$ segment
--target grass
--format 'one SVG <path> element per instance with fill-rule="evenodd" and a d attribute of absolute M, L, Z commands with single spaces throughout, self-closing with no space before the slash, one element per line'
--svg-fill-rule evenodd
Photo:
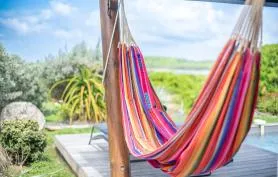
<path fill-rule="evenodd" d="M 254 117 L 256 118 L 254 119 L 260 119 L 266 121 L 268 123 L 278 123 L 278 115 L 259 115 Z"/>
<path fill-rule="evenodd" d="M 45 117 L 46 122 L 54 123 L 55 121 L 55 123 L 58 122 L 63 122 L 64 120 L 65 119 L 61 118 L 62 117 L 56 114 L 52 114 Z"/>
<path fill-rule="evenodd" d="M 54 137 L 55 135 L 64 134 L 74 134 L 89 133 L 91 129 L 89 128 L 85 128 L 83 129 L 64 129 L 56 131 L 45 131 L 47 135 L 47 142 L 48 144 L 42 160 L 37 162 L 32 163 L 32 164 L 24 169 L 27 172 L 21 177 L 35 177 L 33 176 L 40 177 L 75 177 L 75 175 L 74 174 L 66 163 L 59 155 L 55 148 L 54 141 Z"/>
<path fill-rule="evenodd" d="M 145 60 L 147 67 L 152 68 L 159 68 L 178 69 L 210 69 L 213 63 L 213 61 L 203 60 L 205 61 L 194 61 L 176 58 L 170 57 L 146 57 Z"/>

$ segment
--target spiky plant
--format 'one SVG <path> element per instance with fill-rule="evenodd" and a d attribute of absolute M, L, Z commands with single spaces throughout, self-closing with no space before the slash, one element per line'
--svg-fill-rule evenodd
<path fill-rule="evenodd" d="M 50 96 L 53 90 L 61 85 L 67 83 L 61 97 L 64 103 L 68 107 L 70 111 L 69 116 L 70 114 L 70 124 L 72 124 L 73 118 L 77 114 L 80 121 L 81 120 L 96 122 L 101 122 L 105 120 L 105 105 L 103 99 L 104 88 L 101 83 L 101 76 L 97 73 L 96 69 L 90 69 L 84 66 L 79 66 L 79 72 L 71 77 L 57 82 L 51 87 L 50 92 Z"/>

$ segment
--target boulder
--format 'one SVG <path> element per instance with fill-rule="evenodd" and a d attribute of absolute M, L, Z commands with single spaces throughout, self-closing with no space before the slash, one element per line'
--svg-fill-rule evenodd
<path fill-rule="evenodd" d="M 45 123 L 45 119 L 43 113 L 33 104 L 29 102 L 13 102 L 4 107 L 1 113 L 0 117 L 0 121 L 7 120 L 23 119 L 32 120 L 38 122 L 40 130 L 44 128 Z"/>

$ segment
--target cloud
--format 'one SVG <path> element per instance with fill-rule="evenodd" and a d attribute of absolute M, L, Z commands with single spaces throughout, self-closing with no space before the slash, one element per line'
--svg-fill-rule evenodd
<path fill-rule="evenodd" d="M 40 16 L 41 18 L 46 20 L 50 19 L 53 15 L 53 13 L 51 9 L 43 9 L 40 14 Z"/>
<path fill-rule="evenodd" d="M 4 18 L 0 18 L 0 23 L 9 28 L 12 29 L 22 35 L 25 35 L 29 33 L 36 32 L 41 32 L 44 30 L 49 28 L 49 24 L 48 24 L 50 20 L 60 15 L 63 16 L 69 16 L 73 11 L 77 9 L 69 4 L 65 3 L 56 0 L 50 1 L 49 8 L 41 9 L 38 13 L 34 13 L 30 15 L 25 15 L 27 14 L 14 16 Z"/>
<path fill-rule="evenodd" d="M 126 6 L 127 18 L 132 32 L 137 42 L 141 44 L 148 55 L 167 55 L 190 58 L 191 59 L 200 59 L 196 57 L 208 57 L 204 59 L 213 59 L 217 53 L 212 51 L 220 51 L 221 47 L 228 38 L 233 28 L 233 24 L 235 23 L 238 6 L 237 7 L 226 12 L 226 9 L 214 7 L 212 3 L 204 3 L 175 0 L 170 1 L 168 0 L 158 0 L 154 1 L 144 0 L 134 0 L 125 4 Z M 204 49 L 203 55 L 201 55 L 199 49 L 203 46 L 207 46 Z M 213 55 L 207 56 L 206 52 Z M 151 52 L 152 48 L 155 52 Z"/>
<path fill-rule="evenodd" d="M 53 34 L 57 37 L 62 39 L 66 39 L 81 38 L 83 36 L 81 31 L 77 29 L 72 30 L 58 29 L 59 30 L 55 30 Z"/>
<path fill-rule="evenodd" d="M 200 38 L 200 35 L 205 36 L 209 35 L 213 35 L 221 30 L 218 28 L 214 28 L 214 24 L 218 21 L 222 21 L 225 17 L 223 16 L 224 12 L 214 9 L 210 3 L 196 3 L 192 2 L 188 3 L 183 1 L 177 0 L 158 0 L 154 1 L 142 0 L 135 0 L 127 4 L 127 12 L 130 23 L 134 29 L 143 33 L 148 33 L 153 35 L 164 36 L 168 36 L 170 37 L 174 35 L 183 38 L 193 37 Z M 148 3 L 148 6 L 144 5 Z"/>
<path fill-rule="evenodd" d="M 85 22 L 85 25 L 91 27 L 100 27 L 100 14 L 98 10 L 95 10 L 91 12 L 90 13 L 88 16 L 88 17 Z"/>
<path fill-rule="evenodd" d="M 60 15 L 67 16 L 71 14 L 76 8 L 72 6 L 69 4 L 65 3 L 55 0 L 54 0 L 50 2 L 51 9 L 56 13 Z"/>
<path fill-rule="evenodd" d="M 6 19 L 0 19 L 0 23 L 10 28 L 15 30 L 16 31 L 20 33 L 25 33 L 29 31 L 29 27 L 27 23 L 25 22 L 23 22 L 16 18 L 10 18 Z"/>
<path fill-rule="evenodd" d="M 47 26 L 44 22 L 42 22 L 35 16 L 27 16 L 25 17 L 18 17 L 4 18 L 0 19 L 0 23 L 11 29 L 12 29 L 20 34 L 24 34 L 22 35 L 32 32 L 40 32 L 48 27 Z"/>

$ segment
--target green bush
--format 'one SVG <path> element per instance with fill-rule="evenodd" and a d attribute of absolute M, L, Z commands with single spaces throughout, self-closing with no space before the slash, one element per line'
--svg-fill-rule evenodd
<path fill-rule="evenodd" d="M 278 92 L 278 48 L 278 44 L 270 44 L 272 45 L 267 45 L 263 46 L 262 51 L 261 73 L 261 78 L 260 89 L 261 95 L 268 93 Z"/>
<path fill-rule="evenodd" d="M 101 83 L 101 76 L 97 73 L 96 69 L 91 69 L 85 66 L 79 66 L 79 73 L 76 74 L 66 79 L 59 81 L 52 86 L 50 90 L 50 96 L 53 96 L 53 91 L 62 84 L 67 83 L 67 84 L 62 94 L 61 98 L 65 104 L 67 109 L 69 107 L 70 121 L 70 125 L 76 117 L 78 120 L 85 121 L 101 122 L 105 121 L 105 106 L 103 98 L 104 93 L 104 89 Z"/>
<path fill-rule="evenodd" d="M 44 102 L 42 106 L 42 111 L 45 116 L 46 121 L 49 122 L 64 122 L 68 120 L 69 120 L 70 116 L 70 109 L 67 104 L 61 103 L 62 104 L 55 102 Z"/>
<path fill-rule="evenodd" d="M 6 150 L 13 163 L 17 165 L 22 165 L 30 163 L 40 159 L 43 153 L 46 146 L 46 138 L 45 134 L 41 131 L 39 131 L 39 126 L 37 122 L 30 120 L 6 120 L 1 123 L 1 127 L 0 142 L 5 150 Z"/>
<path fill-rule="evenodd" d="M 203 76 L 187 75 L 183 74 L 179 75 L 171 73 L 163 73 L 155 72 L 150 74 L 150 78 L 153 85 L 157 87 L 161 87 L 166 89 L 169 92 L 175 95 L 176 97 L 176 101 L 178 102 L 182 101 L 184 106 L 184 110 L 187 112 L 190 110 L 193 104 L 199 93 L 203 83 L 205 77 Z"/>
<path fill-rule="evenodd" d="M 273 115 L 277 115 L 278 113 L 278 94 L 266 94 L 268 95 L 261 96 L 259 99 L 259 101 L 257 107 L 259 111 L 263 112 L 267 112 L 273 114 Z"/>
<path fill-rule="evenodd" d="M 260 95 L 257 107 L 259 111 L 263 112 L 267 112 L 273 114 L 278 114 L 278 66 L 277 68 L 278 62 L 278 44 L 269 44 L 271 45 L 267 45 L 263 46 L 262 51 L 261 71 L 260 84 Z"/>

